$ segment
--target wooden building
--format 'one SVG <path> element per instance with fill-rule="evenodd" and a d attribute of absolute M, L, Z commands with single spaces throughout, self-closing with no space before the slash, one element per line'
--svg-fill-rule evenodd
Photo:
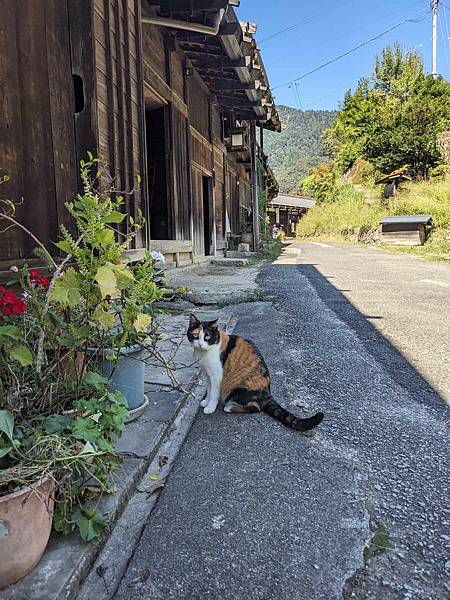
<path fill-rule="evenodd" d="M 401 215 L 397 216 L 386 216 L 380 220 L 380 241 L 386 244 L 395 245 L 416 246 L 424 244 L 432 229 L 432 215 Z"/>
<path fill-rule="evenodd" d="M 313 199 L 309 197 L 289 194 L 277 194 L 268 205 L 268 214 L 271 227 L 276 223 L 281 224 L 287 237 L 295 237 L 296 233 L 296 226 L 298 222 L 308 211 L 315 203 Z"/>
<path fill-rule="evenodd" d="M 161 250 L 171 264 L 184 265 L 224 251 L 230 236 L 239 234 L 241 209 L 254 213 L 260 184 L 276 189 L 266 162 L 261 161 L 263 129 L 280 130 L 280 124 L 261 57 L 254 39 L 255 25 L 237 20 L 234 8 L 240 0 L 29 0 L 22 2 L 3 0 L 0 27 L 0 100 L 3 112 L 0 122 L 0 176 L 9 175 L 11 179 L 0 187 L 0 198 L 24 199 L 17 211 L 17 218 L 54 252 L 51 242 L 57 239 L 59 224 L 69 222 L 64 203 L 73 197 L 79 186 L 77 166 L 88 150 L 105 162 L 117 190 L 136 189 L 126 197 L 126 210 L 132 216 L 142 209 L 148 226 L 136 239 L 131 254 L 139 258 L 145 248 Z M 17 227 L 0 233 L 0 269 L 22 261 L 32 262 L 33 241 Z M 257 166 L 263 165 L 264 177 L 257 179 Z M 140 175 L 140 185 L 135 186 L 136 175 Z"/>

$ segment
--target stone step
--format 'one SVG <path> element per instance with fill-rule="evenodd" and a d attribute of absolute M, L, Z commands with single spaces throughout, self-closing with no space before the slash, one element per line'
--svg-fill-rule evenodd
<path fill-rule="evenodd" d="M 216 265 L 233 267 L 231 266 L 244 266 L 248 265 L 248 258 L 235 258 L 217 257 L 213 257 L 210 259 L 210 263 Z"/>
<path fill-rule="evenodd" d="M 250 258 L 255 257 L 257 253 L 256 252 L 248 251 L 227 251 L 225 255 L 226 258 L 230 258 L 234 259 L 239 258 Z"/>

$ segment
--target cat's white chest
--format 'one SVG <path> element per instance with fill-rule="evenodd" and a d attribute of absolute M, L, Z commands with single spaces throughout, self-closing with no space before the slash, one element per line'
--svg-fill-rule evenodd
<path fill-rule="evenodd" d="M 219 345 L 216 345 L 205 352 L 194 348 L 194 357 L 198 362 L 203 371 L 206 373 L 210 380 L 214 380 L 220 382 L 222 378 L 223 369 L 220 357 L 220 349 Z"/>

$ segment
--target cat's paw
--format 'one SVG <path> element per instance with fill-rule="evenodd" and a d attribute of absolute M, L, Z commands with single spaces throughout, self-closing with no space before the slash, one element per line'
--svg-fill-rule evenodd
<path fill-rule="evenodd" d="M 206 407 L 209 403 L 209 401 L 207 397 L 205 396 L 202 400 L 200 404 L 201 407 Z"/>
<path fill-rule="evenodd" d="M 214 413 L 217 407 L 218 406 L 214 406 L 209 405 L 205 406 L 203 411 L 205 415 L 206 414 L 210 414 Z"/>

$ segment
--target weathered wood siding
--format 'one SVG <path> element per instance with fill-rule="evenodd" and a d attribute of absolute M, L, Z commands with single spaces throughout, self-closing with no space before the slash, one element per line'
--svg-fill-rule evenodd
<path fill-rule="evenodd" d="M 9 175 L 12 179 L 1 187 L 0 196 L 23 201 L 16 211 L 16 218 L 54 252 L 57 252 L 52 242 L 57 238 L 59 223 L 68 223 L 68 214 L 63 205 L 77 192 L 78 159 L 89 149 L 95 152 L 95 124 L 92 119 L 90 97 L 95 101 L 92 85 L 90 30 L 89 26 L 92 16 L 89 3 L 83 3 L 83 10 L 67 0 L 28 1 L 3 0 L 0 23 L 0 104 L 2 108 L 0 123 L 0 175 Z M 29 260 L 36 245 L 22 230 L 14 228 L 0 234 L 0 261 L 5 267 L 13 261 Z M 79 76 L 84 84 L 84 98 L 75 99 L 72 73 Z"/>
<path fill-rule="evenodd" d="M 172 146 L 173 150 L 172 155 L 173 166 L 172 170 L 173 176 L 173 195 L 175 226 L 175 239 L 180 240 L 189 240 L 191 237 L 191 228 L 189 198 L 189 191 L 188 170 L 189 168 L 187 150 L 187 121 L 185 116 L 173 106 L 171 107 L 172 133 Z"/>
<path fill-rule="evenodd" d="M 192 208 L 193 230 L 193 251 L 195 256 L 201 256 L 205 254 L 204 235 L 203 193 L 203 181 L 204 173 L 199 169 L 192 165 L 191 173 L 192 187 Z"/>
<path fill-rule="evenodd" d="M 225 248 L 226 235 L 225 226 L 225 190 L 224 171 L 225 157 L 222 148 L 214 146 L 214 167 L 215 179 L 214 202 L 214 211 L 216 235 L 216 250 L 222 250 Z"/>
<path fill-rule="evenodd" d="M 203 137 L 209 140 L 210 136 L 209 125 L 209 97 L 199 76 L 194 71 L 193 75 L 187 78 L 188 92 L 188 105 L 191 124 Z"/>
<path fill-rule="evenodd" d="M 239 190 L 237 174 L 228 163 L 226 171 L 226 210 L 228 215 L 231 231 L 234 235 L 239 233 Z"/>
<path fill-rule="evenodd" d="M 204 175 L 212 176 L 212 169 L 213 165 L 212 160 L 212 146 L 207 139 L 202 136 L 198 131 L 191 126 L 191 160 L 194 167 L 201 170 L 206 174 Z"/>
<path fill-rule="evenodd" d="M 212 191 L 210 202 L 210 226 L 216 236 L 212 247 L 217 251 L 224 251 L 226 244 L 226 211 L 234 234 L 239 234 L 239 177 L 243 178 L 244 188 L 241 194 L 242 203 L 247 204 L 250 197 L 248 176 L 241 171 L 234 158 L 229 162 L 223 140 L 222 118 L 218 107 L 206 86 L 167 31 L 151 25 L 143 25 L 143 67 L 144 91 L 146 106 L 151 109 L 166 102 L 170 113 L 169 152 L 169 213 L 173 218 L 172 239 L 192 240 L 194 256 L 198 258 L 205 255 L 204 177 L 211 178 L 210 187 Z M 189 65 L 189 76 L 185 73 Z"/>
<path fill-rule="evenodd" d="M 136 218 L 139 210 L 145 211 L 142 191 L 142 185 L 145 181 L 145 155 L 143 125 L 142 74 L 140 56 L 140 0 L 94 0 L 95 63 L 97 88 L 97 106 L 99 157 L 106 165 L 116 189 L 124 191 L 134 190 L 132 194 L 125 194 L 125 203 L 127 212 Z M 146 241 L 141 231 L 135 241 L 136 247 L 142 247 Z M 135 178 L 139 175 L 142 179 L 142 183 L 138 185 Z"/>

